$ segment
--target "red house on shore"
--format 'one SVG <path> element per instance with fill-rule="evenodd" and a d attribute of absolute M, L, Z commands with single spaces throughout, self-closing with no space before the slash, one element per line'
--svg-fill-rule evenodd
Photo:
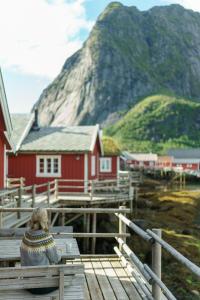
<path fill-rule="evenodd" d="M 103 157 L 104 153 L 98 125 L 94 126 L 78 126 L 56 127 L 39 127 L 37 119 L 37 111 L 35 115 L 13 115 L 12 119 L 14 128 L 13 135 L 13 139 L 15 143 L 15 154 L 9 154 L 9 169 L 8 176 L 17 178 L 21 177 L 25 177 L 25 185 L 40 184 L 56 179 L 79 180 L 85 182 L 84 192 L 88 189 L 87 181 L 102 178 L 102 175 L 106 174 L 106 178 L 115 176 L 116 179 L 118 169 L 116 167 L 112 157 Z M 111 160 L 111 164 L 107 163 L 107 159 Z M 78 181 L 76 185 L 81 185 Z"/>
<path fill-rule="evenodd" d="M 11 140 L 12 126 L 6 97 L 3 80 L 1 70 L 0 71 L 0 189 L 4 188 L 6 185 L 7 165 L 7 150 L 11 150 Z"/>
<path fill-rule="evenodd" d="M 172 158 L 172 167 L 174 168 L 178 168 L 184 170 L 199 171 L 200 169 L 200 148 L 194 148 L 192 149 L 170 149 L 168 152 L 168 156 L 169 154 Z"/>
<path fill-rule="evenodd" d="M 157 154 L 149 153 L 130 153 L 126 151 L 125 150 L 122 154 L 122 158 L 124 162 L 125 160 L 126 165 L 133 169 L 139 169 L 150 168 L 154 168 L 156 165 L 158 158 Z"/>

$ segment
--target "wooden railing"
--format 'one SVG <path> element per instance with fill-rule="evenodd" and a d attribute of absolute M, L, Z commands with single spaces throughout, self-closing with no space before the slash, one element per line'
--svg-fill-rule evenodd
<path fill-rule="evenodd" d="M 162 260 L 161 253 L 162 248 L 170 254 L 178 261 L 199 278 L 200 278 L 200 267 L 199 267 L 193 263 L 165 241 L 162 238 L 160 229 L 147 230 L 145 231 L 128 219 L 126 215 L 131 212 L 129 208 L 128 210 L 125 206 L 121 206 L 118 208 L 47 208 L 49 215 L 53 213 L 59 213 L 65 221 L 65 214 L 80 214 L 83 216 L 87 215 L 92 216 L 92 230 L 84 232 L 62 233 L 62 235 L 73 237 L 84 238 L 87 246 L 90 238 L 92 239 L 92 253 L 95 253 L 96 238 L 115 238 L 117 244 L 114 248 L 114 250 L 131 275 L 134 277 L 145 296 L 144 299 L 159 300 L 163 299 L 176 300 L 176 298 L 169 289 L 163 282 L 161 279 L 161 265 Z M 126 231 L 128 226 L 132 231 L 149 244 L 152 250 L 152 266 L 151 268 L 140 260 L 129 246 L 126 241 L 131 235 Z M 119 228 L 119 232 L 107 233 L 97 233 L 96 228 L 98 223 L 96 216 L 100 214 L 113 214 L 117 217 Z M 0 207 L 0 214 L 10 212 L 28 212 L 30 215 L 34 208 L 4 208 Z"/>
<path fill-rule="evenodd" d="M 25 185 L 25 178 L 21 177 L 19 178 L 7 178 L 6 181 L 6 185 L 8 189 L 18 188 L 19 187 L 24 187 Z"/>
<path fill-rule="evenodd" d="M 0 194 L 0 206 L 7 208 L 34 207 L 42 205 L 49 207 L 53 203 L 58 202 L 63 199 L 63 195 L 75 195 L 82 198 L 87 197 L 87 200 L 93 201 L 98 197 L 98 201 L 104 201 L 99 199 L 105 199 L 106 203 L 123 203 L 128 202 L 131 210 L 133 209 L 133 203 L 135 195 L 137 191 L 132 185 L 131 182 L 124 179 L 118 180 L 91 181 L 77 180 L 73 180 L 55 179 L 57 180 L 36 185 L 25 186 L 21 186 L 15 189 L 3 190 Z M 14 214 L 9 213 L 4 214 L 4 218 L 0 216 L 0 227 L 2 227 L 5 222 L 9 223 Z M 17 220 L 21 220 L 21 214 L 19 211 L 17 214 Z"/>

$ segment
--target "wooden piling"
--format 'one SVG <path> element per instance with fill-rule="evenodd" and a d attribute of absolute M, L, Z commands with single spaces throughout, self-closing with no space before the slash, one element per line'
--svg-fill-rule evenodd
<path fill-rule="evenodd" d="M 47 202 L 49 208 L 50 206 L 50 182 L 48 182 L 47 185 Z"/>
<path fill-rule="evenodd" d="M 0 228 L 3 228 L 3 212 L 0 212 Z"/>
<path fill-rule="evenodd" d="M 34 184 L 32 187 L 32 205 L 31 205 L 33 209 L 35 206 L 36 192 L 36 187 Z"/>
<path fill-rule="evenodd" d="M 17 206 L 19 209 L 22 205 L 22 196 L 23 190 L 22 192 L 22 187 L 20 186 L 18 190 Z M 17 218 L 20 219 L 21 217 L 21 213 L 19 210 L 17 213 Z"/>
<path fill-rule="evenodd" d="M 90 233 L 90 214 L 87 214 L 86 217 L 86 232 L 89 233 Z M 89 238 L 86 238 L 86 252 L 88 252 L 89 248 Z"/>
<path fill-rule="evenodd" d="M 96 233 L 96 229 L 97 217 L 96 213 L 93 213 L 92 229 L 92 233 Z M 96 244 L 96 237 L 93 237 L 92 240 L 92 254 L 95 254 Z"/>
<path fill-rule="evenodd" d="M 162 247 L 158 242 L 154 241 L 154 242 L 152 245 L 152 269 L 153 271 L 157 276 L 161 281 L 161 257 Z M 157 300 L 161 300 L 161 289 L 158 284 L 154 281 L 152 285 L 152 294 L 154 299 Z M 156 234 L 161 238 L 161 229 L 153 229 L 152 231 Z"/>
<path fill-rule="evenodd" d="M 126 233 L 126 225 L 119 217 L 119 234 L 121 234 Z M 120 206 L 119 209 L 123 209 L 127 207 L 125 206 Z M 119 250 L 122 251 L 122 245 L 119 245 Z M 125 237 L 123 238 L 122 238 L 125 243 L 126 243 L 126 237 Z M 126 214 L 122 214 L 125 216 L 126 216 Z"/>

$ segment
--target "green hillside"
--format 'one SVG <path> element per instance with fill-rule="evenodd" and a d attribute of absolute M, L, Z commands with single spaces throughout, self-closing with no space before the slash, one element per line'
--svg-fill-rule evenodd
<path fill-rule="evenodd" d="M 175 147 L 200 147 L 200 104 L 193 102 L 190 100 L 183 99 L 172 96 L 160 95 L 154 95 L 146 98 L 133 107 L 126 115 L 121 118 L 118 122 L 111 126 L 106 128 L 104 133 L 115 138 L 123 150 L 124 149 L 134 151 L 155 151 L 159 153 L 165 153 L 168 148 Z"/>

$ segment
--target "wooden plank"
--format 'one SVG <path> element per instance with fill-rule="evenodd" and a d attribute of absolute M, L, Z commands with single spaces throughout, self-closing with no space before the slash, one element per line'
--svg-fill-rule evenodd
<path fill-rule="evenodd" d="M 95 260 L 91 260 L 92 265 L 95 271 L 96 276 L 101 289 L 102 293 L 104 297 L 104 299 L 109 300 L 117 300 L 111 286 L 109 281 L 106 275 L 104 270 L 103 269 L 100 261 L 99 260 L 93 261 Z"/>
<path fill-rule="evenodd" d="M 146 296 L 139 285 L 134 277 L 130 275 L 130 274 L 127 269 L 128 268 L 124 268 L 124 271 L 128 274 L 126 275 L 130 276 L 130 279 L 132 283 L 136 289 L 141 298 L 141 299 L 146 300 L 147 300 L 147 297 Z M 124 267 L 122 262 L 120 261 L 121 266 Z"/>
<path fill-rule="evenodd" d="M 88 286 L 86 278 L 84 276 L 84 299 L 87 300 L 91 300 L 91 299 Z"/>
<path fill-rule="evenodd" d="M 82 260 L 82 264 L 83 262 L 85 266 L 85 275 L 87 283 L 90 293 L 91 299 L 94 300 L 102 300 L 104 299 L 102 293 L 97 279 L 93 268 L 91 262 L 84 262 L 84 260 Z"/>
<path fill-rule="evenodd" d="M 123 287 L 114 270 L 112 267 L 111 263 L 108 261 L 104 261 L 100 259 L 100 261 L 105 272 L 116 296 L 118 300 L 129 300 L 128 296 L 127 296 L 126 292 Z"/>
<path fill-rule="evenodd" d="M 119 260 L 110 260 L 111 264 L 113 267 L 116 273 L 124 288 L 125 289 L 128 296 L 130 300 L 141 300 L 141 298 L 138 293 L 135 287 L 132 283 L 129 276 L 128 275 L 122 266 Z"/>

